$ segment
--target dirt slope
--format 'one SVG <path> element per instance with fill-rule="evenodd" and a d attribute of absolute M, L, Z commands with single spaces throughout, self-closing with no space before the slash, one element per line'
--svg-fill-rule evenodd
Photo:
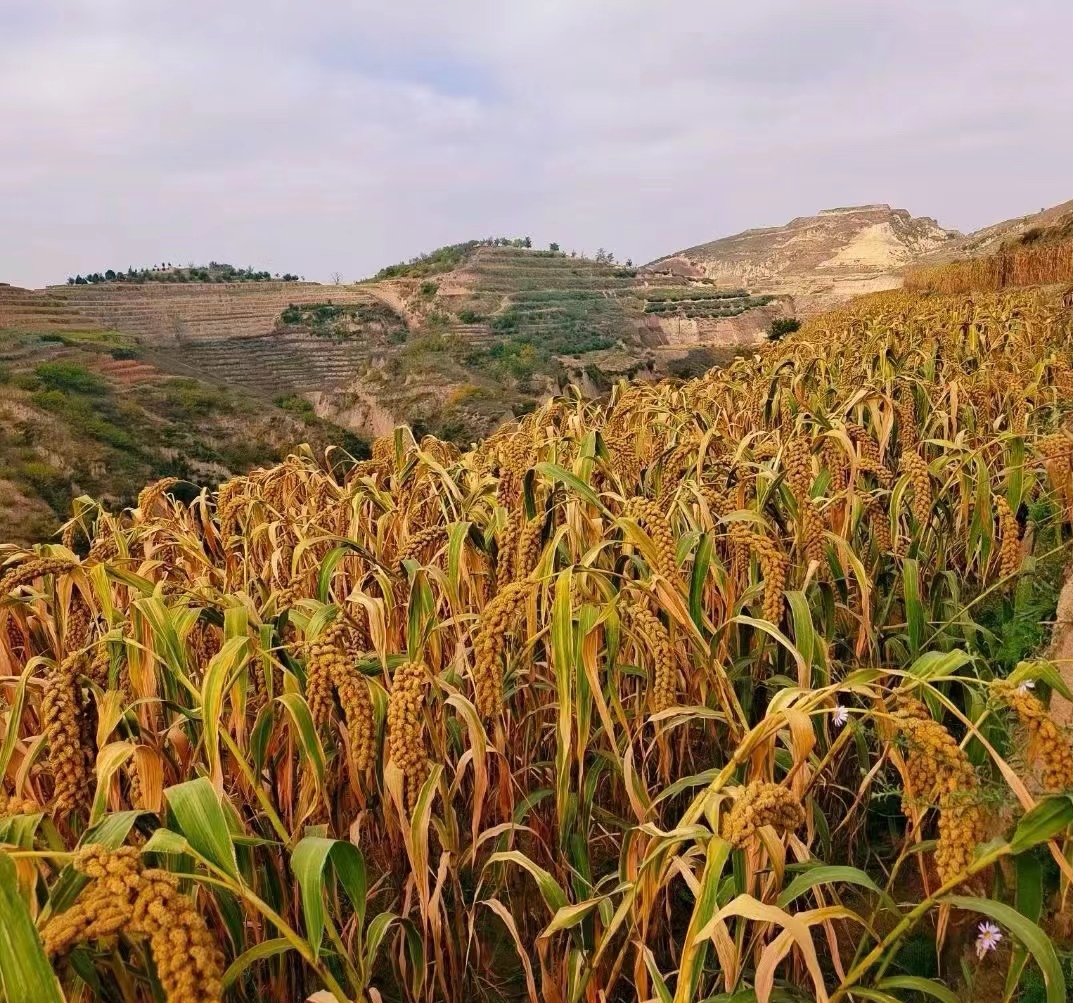
<path fill-rule="evenodd" d="M 957 243 L 962 235 L 942 228 L 935 220 L 927 217 L 914 218 L 908 211 L 878 204 L 825 210 L 814 216 L 799 217 L 784 226 L 750 230 L 681 251 L 646 267 L 648 271 L 692 269 L 723 284 L 744 286 L 759 292 L 792 297 L 797 314 L 807 314 L 821 311 L 862 293 L 897 287 L 899 270 L 929 253 Z"/>
<path fill-rule="evenodd" d="M 642 272 L 696 278 L 708 277 L 722 284 L 745 286 L 754 292 L 789 297 L 798 316 L 821 312 L 862 293 L 900 287 L 906 267 L 994 253 L 1002 244 L 1037 239 L 1073 239 L 1073 200 L 1033 214 L 999 222 L 967 235 L 943 228 L 931 217 L 914 217 L 906 210 L 879 204 L 823 210 L 814 216 L 799 217 L 784 226 L 750 230 L 680 251 L 645 266 Z"/>

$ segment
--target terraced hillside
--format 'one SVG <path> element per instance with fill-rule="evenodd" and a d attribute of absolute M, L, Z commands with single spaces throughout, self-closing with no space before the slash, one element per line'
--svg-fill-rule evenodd
<path fill-rule="evenodd" d="M 366 452 L 363 442 L 346 430 L 317 418 L 307 400 L 281 395 L 277 404 L 246 393 L 231 383 L 225 388 L 154 366 L 129 335 L 101 329 L 68 306 L 0 286 L 0 535 L 21 542 L 39 541 L 53 534 L 70 512 L 73 499 L 89 493 L 111 507 L 132 506 L 146 477 L 178 477 L 187 482 L 175 488 L 187 497 L 196 492 L 194 485 L 210 485 L 273 460 L 304 441 L 322 447 L 335 443 L 360 456 Z"/>
<path fill-rule="evenodd" d="M 58 297 L 47 291 L 27 290 L 0 282 L 0 330 L 16 328 L 27 331 L 61 331 L 87 329 L 96 326 L 91 318 L 81 313 L 67 297 Z"/>
<path fill-rule="evenodd" d="M 425 423 L 439 433 L 457 439 L 485 433 L 504 416 L 517 415 L 573 381 L 589 392 L 603 392 L 618 378 L 664 374 L 687 365 L 705 368 L 760 340 L 772 319 L 786 309 L 771 297 L 753 297 L 742 291 L 720 289 L 711 281 L 641 273 L 635 269 L 554 252 L 509 247 L 477 246 L 455 268 L 429 277 L 422 267 L 417 274 L 366 283 L 361 286 L 405 317 L 412 334 L 401 350 L 390 349 L 385 363 L 371 378 L 370 388 L 393 413 Z M 421 384 L 420 402 L 409 393 L 415 382 Z"/>
<path fill-rule="evenodd" d="M 174 346 L 209 340 L 258 337 L 272 330 L 281 312 L 292 302 L 319 302 L 329 298 L 338 303 L 366 302 L 368 298 L 363 292 L 344 286 L 323 287 L 315 283 L 273 282 L 251 283 L 199 283 L 177 284 L 149 283 L 142 285 L 112 283 L 84 286 L 52 286 L 39 295 L 40 299 L 73 309 L 102 327 L 121 331 L 146 346 Z"/>
<path fill-rule="evenodd" d="M 399 266 L 384 270 L 388 277 L 344 287 L 292 282 L 224 283 L 101 283 L 50 287 L 42 291 L 8 290 L 9 314 L 45 329 L 112 329 L 127 337 L 137 358 L 125 361 L 118 374 L 132 381 L 146 376 L 140 365 L 251 392 L 268 402 L 296 394 L 308 399 L 320 414 L 364 434 L 382 434 L 403 420 L 465 443 L 575 381 L 591 394 L 605 391 L 619 378 L 675 373 L 688 376 L 735 354 L 740 345 L 756 343 L 783 305 L 738 289 L 720 289 L 713 281 L 656 274 L 560 253 L 469 242 L 448 258 L 446 267 Z"/>

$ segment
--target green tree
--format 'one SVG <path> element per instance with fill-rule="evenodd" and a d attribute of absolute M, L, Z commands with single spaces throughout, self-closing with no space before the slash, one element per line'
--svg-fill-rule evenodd
<path fill-rule="evenodd" d="M 778 317 L 772 321 L 767 333 L 768 340 L 773 341 L 779 341 L 787 335 L 796 331 L 800 328 L 801 324 L 797 318 L 789 317 Z"/>

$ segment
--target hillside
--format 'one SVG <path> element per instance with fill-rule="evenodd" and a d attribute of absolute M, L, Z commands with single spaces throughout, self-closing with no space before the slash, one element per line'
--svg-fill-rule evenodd
<path fill-rule="evenodd" d="M 825 210 L 814 216 L 799 217 L 784 226 L 750 230 L 684 250 L 646 266 L 646 271 L 704 276 L 728 285 L 744 285 L 757 291 L 791 297 L 797 313 L 806 315 L 827 309 L 860 294 L 898 287 L 900 269 L 921 257 L 958 242 L 962 235 L 941 228 L 933 218 L 916 218 L 906 211 L 883 204 Z"/>
<path fill-rule="evenodd" d="M 1068 270 L 1063 250 L 1073 233 L 1073 202 L 963 236 L 884 205 L 839 209 L 700 245 L 639 269 L 525 246 L 519 240 L 468 241 L 384 268 L 375 279 L 342 286 L 273 279 L 251 270 L 243 281 L 222 281 L 237 270 L 214 265 L 207 281 L 194 281 L 203 269 L 159 270 L 146 279 L 107 280 L 107 274 L 39 291 L 0 285 L 0 363 L 5 366 L 3 502 L 10 536 L 34 540 L 51 530 L 73 493 L 88 491 L 129 503 L 139 480 L 176 471 L 210 483 L 266 460 L 300 441 L 382 436 L 401 423 L 465 446 L 505 421 L 523 415 L 574 383 L 588 396 L 600 396 L 621 379 L 695 376 L 758 343 L 775 318 L 834 306 L 859 292 L 900 286 L 907 273 L 915 287 L 947 291 L 1065 280 Z M 55 361 L 77 365 L 103 380 L 102 389 L 62 403 L 36 376 L 36 366 Z M 83 420 L 92 412 L 106 427 Z"/>
<path fill-rule="evenodd" d="M 107 328 L 128 336 L 138 360 L 166 372 L 200 378 L 224 388 L 236 385 L 269 402 L 284 394 L 310 399 L 319 414 L 360 434 L 381 435 L 403 420 L 463 444 L 489 431 L 505 418 L 524 413 L 573 382 L 589 393 L 604 393 L 619 377 L 696 374 L 755 342 L 786 306 L 774 296 L 755 296 L 746 288 L 725 288 L 709 280 L 641 273 L 632 268 L 517 246 L 469 241 L 381 271 L 382 277 L 358 284 L 325 286 L 306 282 L 96 282 L 55 286 L 39 291 L 8 289 L 0 296 L 0 321 L 33 330 Z"/>
<path fill-rule="evenodd" d="M 177 490 L 184 495 L 276 459 L 300 443 L 309 442 L 320 448 L 334 442 L 361 456 L 367 448 L 353 433 L 317 418 L 306 400 L 279 395 L 277 404 L 242 391 L 232 384 L 225 387 L 156 367 L 147 359 L 132 336 L 105 328 L 73 310 L 62 300 L 0 286 L 0 536 L 26 544 L 49 537 L 70 514 L 72 498 L 89 493 L 113 509 L 133 504 L 144 482 L 169 475 L 192 482 Z"/>
<path fill-rule="evenodd" d="M 722 285 L 744 285 L 756 292 L 785 296 L 797 315 L 806 316 L 830 309 L 860 294 L 901 287 L 907 268 L 991 254 L 1003 246 L 1047 233 L 1059 240 L 1073 237 L 1073 200 L 1037 213 L 994 224 L 967 235 L 943 228 L 931 217 L 913 217 L 908 211 L 881 204 L 824 210 L 813 216 L 799 217 L 784 226 L 749 230 L 683 250 L 645 265 L 643 273 L 711 278 Z"/>
<path fill-rule="evenodd" d="M 985 227 L 966 236 L 949 247 L 925 256 L 919 263 L 923 264 L 951 260 L 958 258 L 992 254 L 1005 247 L 1034 242 L 1042 238 L 1049 242 L 1073 240 L 1073 199 L 1055 206 L 1021 217 L 1017 217 Z"/>

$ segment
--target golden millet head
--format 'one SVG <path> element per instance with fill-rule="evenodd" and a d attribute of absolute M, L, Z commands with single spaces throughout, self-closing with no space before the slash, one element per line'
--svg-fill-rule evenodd
<path fill-rule="evenodd" d="M 778 784 L 760 781 L 755 781 L 740 790 L 730 811 L 723 821 L 722 837 L 735 847 L 742 847 L 764 826 L 771 825 L 781 837 L 792 832 L 805 822 L 805 811 L 799 799 L 788 789 Z"/>

